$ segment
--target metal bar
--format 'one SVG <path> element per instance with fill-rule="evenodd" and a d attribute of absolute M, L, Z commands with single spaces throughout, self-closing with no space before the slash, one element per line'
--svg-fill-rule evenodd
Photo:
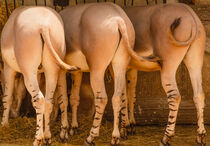
<path fill-rule="evenodd" d="M 134 3 L 134 0 L 132 0 L 131 4 L 133 7 Z"/>
<path fill-rule="evenodd" d="M 37 7 L 37 0 L 35 0 L 35 3 Z"/>
<path fill-rule="evenodd" d="M 157 4 L 157 0 L 155 0 L 155 4 Z"/>
<path fill-rule="evenodd" d="M 79 3 L 77 2 L 79 1 L 75 0 L 76 5 Z"/>
<path fill-rule="evenodd" d="M 14 3 L 14 10 L 16 7 L 16 1 L 15 0 L 13 1 Z"/>
<path fill-rule="evenodd" d="M 9 13 L 8 9 L 7 0 L 5 0 L 5 5 L 7 13 L 7 17 L 9 18 Z"/>
<path fill-rule="evenodd" d="M 124 6 L 126 6 L 126 0 L 124 0 Z"/>
<path fill-rule="evenodd" d="M 146 0 L 147 6 L 149 4 L 148 0 Z"/>
<path fill-rule="evenodd" d="M 22 7 L 24 4 L 24 0 L 22 0 Z"/>
<path fill-rule="evenodd" d="M 46 7 L 46 0 L 44 0 L 44 4 Z"/>

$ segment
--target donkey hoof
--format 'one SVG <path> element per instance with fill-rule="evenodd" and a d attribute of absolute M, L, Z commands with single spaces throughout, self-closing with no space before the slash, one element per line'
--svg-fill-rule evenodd
<path fill-rule="evenodd" d="M 198 146 L 206 146 L 205 135 L 207 134 L 199 134 L 196 139 L 196 142 Z"/>
<path fill-rule="evenodd" d="M 44 145 L 46 146 L 50 146 L 51 144 L 51 138 L 45 138 L 43 142 Z"/>
<path fill-rule="evenodd" d="M 42 145 L 42 141 L 44 140 L 40 139 L 35 139 L 33 143 L 33 146 L 41 146 Z"/>
<path fill-rule="evenodd" d="M 127 128 L 123 128 L 125 127 L 121 128 L 120 135 L 121 138 L 125 140 L 128 139 L 127 134 Z"/>
<path fill-rule="evenodd" d="M 72 127 L 70 130 L 70 135 L 72 136 L 77 134 L 78 132 L 78 127 Z"/>
<path fill-rule="evenodd" d="M 135 126 L 137 125 L 134 124 L 130 124 L 130 125 L 127 130 L 128 131 L 128 135 L 135 135 L 136 134 L 136 130 Z"/>
<path fill-rule="evenodd" d="M 162 139 L 159 145 L 160 146 L 170 146 L 169 142 L 163 142 L 163 141 Z"/>
<path fill-rule="evenodd" d="M 112 137 L 111 144 L 111 146 L 119 146 L 120 141 L 119 137 Z"/>
<path fill-rule="evenodd" d="M 60 139 L 62 143 L 66 143 L 68 139 L 68 128 L 66 127 L 62 127 L 61 130 L 60 135 Z"/>
<path fill-rule="evenodd" d="M 88 142 L 87 138 L 84 143 L 84 146 L 95 146 L 95 142 L 93 140 L 92 142 Z"/>

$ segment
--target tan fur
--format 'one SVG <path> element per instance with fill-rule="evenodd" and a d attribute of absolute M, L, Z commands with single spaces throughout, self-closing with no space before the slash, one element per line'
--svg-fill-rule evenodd
<path fill-rule="evenodd" d="M 194 100 L 197 111 L 198 119 L 198 131 L 197 142 L 201 144 L 205 144 L 204 138 L 206 131 L 204 127 L 203 120 L 204 101 L 205 97 L 203 92 L 202 85 L 201 71 L 203 62 L 203 57 L 205 49 L 206 34 L 203 26 L 198 17 L 192 9 L 186 5 L 182 4 L 168 4 L 164 5 L 160 5 L 145 7 L 124 8 L 126 12 L 133 23 L 136 35 L 135 50 L 140 55 L 144 54 L 148 52 L 152 52 L 160 58 L 160 68 L 155 68 L 153 64 L 149 65 L 149 64 L 142 66 L 141 62 L 134 62 L 132 59 L 128 67 L 133 70 L 129 72 L 128 77 L 129 81 L 128 88 L 129 114 L 131 125 L 135 125 L 135 122 L 133 105 L 135 101 L 135 89 L 137 77 L 137 70 L 148 70 L 146 71 L 160 70 L 162 85 L 168 97 L 169 111 L 170 109 L 166 131 L 160 145 L 167 144 L 170 139 L 174 134 L 175 130 L 175 124 L 181 98 L 180 94 L 178 90 L 175 77 L 176 71 L 181 62 L 183 61 L 187 67 L 190 75 L 194 93 Z M 179 24 L 174 29 L 170 29 L 177 24 Z M 180 22 L 176 21 L 180 18 Z"/>
<path fill-rule="evenodd" d="M 115 78 L 115 89 L 112 101 L 114 112 L 114 129 L 112 135 L 112 144 L 118 144 L 120 136 L 118 125 L 119 125 L 119 115 L 121 100 L 122 97 L 125 93 L 125 74 L 127 66 L 131 56 L 134 60 L 145 61 L 150 58 L 138 56 L 133 50 L 135 36 L 133 27 L 129 19 L 120 7 L 112 3 L 90 3 L 92 4 L 80 5 L 66 8 L 60 12 L 62 19 L 63 17 L 67 46 L 67 54 L 65 60 L 72 65 L 71 63 L 75 62 L 80 67 L 82 72 L 90 72 L 90 79 L 95 98 L 96 112 L 92 128 L 91 129 L 90 134 L 86 140 L 86 143 L 93 143 L 94 138 L 99 135 L 99 129 L 102 117 L 107 101 L 107 97 L 104 82 L 104 77 L 105 71 L 109 64 L 112 64 Z M 79 126 L 76 119 L 76 114 L 79 98 L 79 89 L 81 82 L 81 73 L 79 74 L 75 73 L 73 79 L 73 86 L 72 91 L 73 93 L 70 98 L 73 115 L 71 133 Z M 68 123 L 65 122 L 64 128 L 68 127 Z M 67 98 L 63 96 L 66 93 L 61 93 L 62 97 Z M 62 116 L 67 118 L 67 113 L 63 112 L 66 116 Z M 61 134 L 62 136 L 67 135 L 66 133 Z M 74 60 L 77 55 L 77 62 Z M 62 119 L 62 121 L 67 121 L 66 119 Z M 121 33 L 122 39 L 119 38 Z M 60 138 L 65 139 L 65 136 Z"/>
<path fill-rule="evenodd" d="M 5 110 L 4 111 L 2 121 L 2 125 L 4 126 L 8 124 L 8 118 L 10 109 L 12 102 L 12 91 L 13 93 L 15 74 L 18 72 L 22 73 L 24 78 L 24 82 L 28 91 L 31 94 L 34 108 L 35 108 L 37 115 L 37 129 L 35 138 L 34 145 L 41 145 L 44 138 L 46 143 L 51 143 L 51 134 L 49 128 L 49 120 L 50 114 L 52 110 L 52 99 L 56 85 L 59 71 L 60 67 L 69 70 L 76 70 L 76 67 L 65 64 L 62 60 L 64 57 L 66 52 L 65 43 L 64 32 L 62 20 L 55 10 L 44 7 L 22 7 L 15 10 L 9 18 L 6 24 L 3 29 L 1 39 L 1 51 L 4 64 L 3 75 L 4 73 L 4 96 L 3 101 Z M 40 90 L 37 79 L 38 68 L 40 64 L 42 64 L 46 79 L 46 94 L 45 98 Z M 43 116 L 45 116 L 45 131 L 43 131 L 43 120 Z M 42 43 L 42 36 L 44 41 Z"/>

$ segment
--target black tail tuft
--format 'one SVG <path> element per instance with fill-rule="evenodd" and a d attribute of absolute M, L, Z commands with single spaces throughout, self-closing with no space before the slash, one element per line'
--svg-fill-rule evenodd
<path fill-rule="evenodd" d="M 173 23 L 172 22 L 170 29 L 171 27 L 171 32 L 173 33 L 176 28 L 177 28 L 181 21 L 181 17 L 180 17 L 176 19 L 175 19 Z"/>

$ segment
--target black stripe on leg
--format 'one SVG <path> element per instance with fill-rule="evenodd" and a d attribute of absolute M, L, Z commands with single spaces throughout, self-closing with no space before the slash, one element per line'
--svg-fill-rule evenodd
<path fill-rule="evenodd" d="M 101 113 L 96 110 L 96 113 L 102 115 L 104 113 Z"/>
<path fill-rule="evenodd" d="M 93 124 L 92 128 L 95 128 L 93 129 L 100 127 L 98 126 L 94 126 Z"/>
<path fill-rule="evenodd" d="M 32 97 L 35 98 L 39 95 L 37 93 L 35 96 Z"/>
<path fill-rule="evenodd" d="M 94 120 L 101 120 L 99 119 L 101 118 L 98 117 L 94 118 Z"/>
<path fill-rule="evenodd" d="M 59 100 L 63 95 L 62 94 L 56 98 Z"/>
<path fill-rule="evenodd" d="M 175 118 L 175 116 L 169 116 L 170 120 L 171 119 Z"/>
<path fill-rule="evenodd" d="M 173 95 L 169 95 L 168 98 L 171 99 L 176 99 L 177 95 L 178 94 L 171 94 Z"/>
<path fill-rule="evenodd" d="M 101 100 L 102 99 L 106 99 L 103 97 L 96 97 L 96 99 Z"/>
<path fill-rule="evenodd" d="M 176 109 L 172 109 L 170 108 L 169 110 L 174 112 L 178 110 Z"/>
<path fill-rule="evenodd" d="M 122 107 L 121 110 L 121 111 L 125 109 L 126 109 L 126 107 Z"/>
<path fill-rule="evenodd" d="M 96 105 L 95 106 L 95 107 L 100 109 L 100 106 Z"/>
<path fill-rule="evenodd" d="M 175 107 L 175 105 L 173 104 L 167 104 L 170 106 Z"/>
<path fill-rule="evenodd" d="M 6 97 L 7 96 L 9 95 L 3 95 L 2 98 Z"/>
<path fill-rule="evenodd" d="M 98 135 L 92 131 L 90 133 L 95 136 Z"/>
<path fill-rule="evenodd" d="M 175 122 L 171 122 L 169 120 L 167 124 L 170 125 L 175 124 Z"/>
<path fill-rule="evenodd" d="M 63 102 L 62 100 L 58 105 L 60 106 Z"/>
<path fill-rule="evenodd" d="M 170 93 L 174 91 L 176 90 L 170 90 L 166 93 Z"/>

